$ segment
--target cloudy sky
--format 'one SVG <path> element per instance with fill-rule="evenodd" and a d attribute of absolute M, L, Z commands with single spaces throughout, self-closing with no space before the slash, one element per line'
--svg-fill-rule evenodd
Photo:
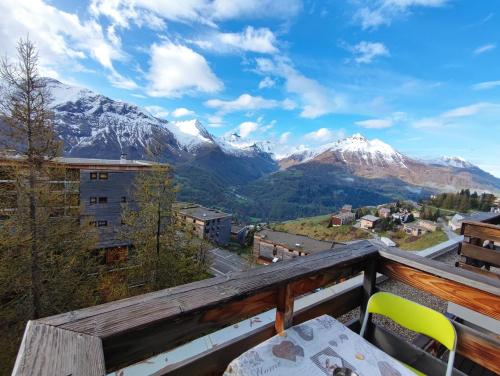
<path fill-rule="evenodd" d="M 281 152 L 304 145 L 311 147 L 359 132 L 370 138 L 377 137 L 412 157 L 429 158 L 445 155 L 461 156 L 500 177 L 500 5 L 499 0 L 316 0 L 90 0 L 0 0 L 0 55 L 13 56 L 17 38 L 29 34 L 39 47 L 43 73 L 68 83 L 87 87 L 113 98 L 135 103 L 146 108 L 155 115 L 171 120 L 197 118 L 214 134 L 220 135 L 237 130 L 242 136 L 273 140 Z"/>

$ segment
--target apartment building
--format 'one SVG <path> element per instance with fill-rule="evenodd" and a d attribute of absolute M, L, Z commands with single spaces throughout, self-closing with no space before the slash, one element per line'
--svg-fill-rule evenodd
<path fill-rule="evenodd" d="M 188 225 L 192 224 L 194 230 L 198 237 L 220 245 L 227 245 L 231 238 L 231 231 L 232 215 L 215 209 L 208 208 L 195 204 L 178 203 L 175 209 L 177 213 L 177 217 L 182 221 Z"/>
<path fill-rule="evenodd" d="M 54 176 L 51 176 L 51 184 L 57 187 L 59 192 L 64 192 L 64 204 L 60 208 L 61 214 L 66 215 L 70 214 L 79 216 L 81 220 L 88 220 L 97 227 L 99 237 L 98 238 L 97 249 L 106 249 L 105 256 L 107 263 L 127 258 L 130 241 L 124 237 L 121 231 L 122 222 L 121 213 L 123 203 L 131 201 L 131 189 L 136 175 L 142 171 L 147 171 L 154 165 L 150 161 L 126 160 L 126 155 L 117 160 L 80 158 L 56 158 L 50 161 L 54 168 Z M 10 157 L 0 158 L 0 166 L 20 162 Z M 12 209 L 2 207 L 4 214 L 11 210 L 15 210 L 15 199 L 11 201 Z M 7 177 L 0 175 L 1 184 L 9 184 Z"/>

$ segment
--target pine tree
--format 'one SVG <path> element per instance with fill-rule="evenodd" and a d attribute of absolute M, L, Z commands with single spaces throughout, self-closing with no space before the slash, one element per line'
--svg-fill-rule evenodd
<path fill-rule="evenodd" d="M 122 217 L 124 225 L 124 235 L 130 240 L 133 245 L 131 252 L 130 262 L 134 265 L 128 279 L 144 286 L 144 291 L 154 291 L 160 289 L 190 282 L 208 277 L 207 267 L 208 261 L 205 255 L 206 245 L 203 240 L 196 237 L 192 229 L 187 227 L 177 220 L 173 209 L 176 191 L 171 176 L 172 172 L 170 166 L 157 164 L 150 171 L 139 174 L 134 183 L 132 195 L 132 202 L 125 204 Z"/>
<path fill-rule="evenodd" d="M 78 209 L 79 201 L 72 188 L 64 183 L 68 170 L 53 160 L 60 152 L 60 142 L 56 135 L 49 105 L 51 99 L 46 86 L 46 82 L 38 73 L 38 60 L 36 47 L 27 39 L 18 42 L 18 61 L 14 64 L 5 59 L 0 63 L 0 82 L 4 83 L 3 95 L 0 99 L 0 120 L 2 135 L 3 164 L 1 174 L 5 183 L 0 186 L 1 215 L 0 222 L 0 324 L 1 340 L 0 373 L 7 372 L 16 354 L 26 321 L 90 305 L 95 303 L 96 277 L 90 274 L 96 269 L 90 252 L 95 248 L 96 236 L 92 229 L 79 221 Z"/>

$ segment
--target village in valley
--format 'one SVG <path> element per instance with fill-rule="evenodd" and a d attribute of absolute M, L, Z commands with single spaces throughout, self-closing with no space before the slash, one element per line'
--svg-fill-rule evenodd
<path fill-rule="evenodd" d="M 194 204 L 185 204 L 188 209 L 180 210 L 184 215 L 188 211 L 199 214 L 191 219 L 199 227 L 198 234 L 219 247 L 210 250 L 212 261 L 211 271 L 215 275 L 223 275 L 229 272 L 240 271 L 259 265 L 265 265 L 304 256 L 329 249 L 333 251 L 340 246 L 366 239 L 370 239 L 379 245 L 397 248 L 405 251 L 418 252 L 446 246 L 448 241 L 459 239 L 462 221 L 472 219 L 479 220 L 500 212 L 499 202 L 496 198 L 489 212 L 471 211 L 467 213 L 429 206 L 424 202 L 419 203 L 412 201 L 397 201 L 376 206 L 364 206 L 356 209 L 349 204 L 342 205 L 339 211 L 335 213 L 280 222 L 248 224 L 236 224 L 229 214 Z"/>

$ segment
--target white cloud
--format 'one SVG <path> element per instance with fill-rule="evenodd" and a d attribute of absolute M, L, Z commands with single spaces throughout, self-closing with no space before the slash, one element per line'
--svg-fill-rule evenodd
<path fill-rule="evenodd" d="M 307 118 L 316 118 L 320 116 L 338 111 L 345 106 L 343 97 L 337 94 L 332 90 L 325 87 L 318 82 L 303 75 L 293 67 L 290 61 L 283 57 L 275 57 L 275 59 L 260 58 L 256 59 L 258 72 L 264 74 L 273 74 L 285 79 L 285 88 L 287 92 L 295 95 L 300 98 L 300 106 L 302 109 L 300 116 Z"/>
<path fill-rule="evenodd" d="M 480 46 L 474 50 L 474 54 L 477 55 L 479 55 L 489 51 L 491 51 L 496 48 L 496 44 L 488 44 Z"/>
<path fill-rule="evenodd" d="M 179 108 L 178 108 L 173 111 L 172 110 L 172 115 L 177 118 L 182 117 L 194 115 L 195 112 L 186 108 L 182 107 L 181 107 Z"/>
<path fill-rule="evenodd" d="M 260 28 L 256 29 L 251 26 L 248 26 L 242 33 L 216 33 L 212 35 L 208 41 L 194 42 L 203 48 L 207 48 L 219 51 L 238 50 L 260 53 L 272 53 L 277 52 L 275 34 L 267 28 Z"/>
<path fill-rule="evenodd" d="M 478 83 L 472 86 L 474 90 L 485 90 L 492 89 L 496 87 L 500 86 L 500 80 L 496 81 L 489 81 Z"/>
<path fill-rule="evenodd" d="M 406 113 L 402 112 L 394 112 L 389 116 L 385 118 L 377 118 L 364 120 L 355 122 L 356 125 L 369 129 L 381 129 L 388 128 L 393 126 L 399 122 L 406 121 L 408 117 Z"/>
<path fill-rule="evenodd" d="M 147 77 L 149 81 L 148 94 L 152 96 L 178 97 L 187 93 L 200 92 L 206 92 L 211 93 L 216 92 L 222 89 L 223 84 L 212 71 L 204 57 L 186 46 L 172 43 L 167 41 L 161 44 L 153 44 L 151 48 L 151 56 L 150 67 Z"/>
<path fill-rule="evenodd" d="M 267 76 L 265 78 L 260 81 L 258 87 L 260 88 L 258 89 L 269 88 L 274 87 L 276 83 L 271 77 Z"/>
<path fill-rule="evenodd" d="M 429 117 L 417 120 L 412 123 L 415 128 L 420 128 L 435 129 L 447 126 L 451 124 L 458 124 L 463 119 L 474 117 L 478 117 L 482 123 L 488 122 L 488 119 L 493 120 L 495 123 L 500 115 L 500 103 L 483 102 L 479 102 L 470 105 L 454 108 L 444 112 L 434 117 Z"/>
<path fill-rule="evenodd" d="M 372 62 L 376 57 L 381 56 L 389 56 L 389 52 L 385 45 L 381 43 L 375 42 L 369 42 L 363 41 L 351 47 L 351 50 L 355 56 L 355 61 L 359 63 L 363 63 L 367 64 Z"/>
<path fill-rule="evenodd" d="M 291 135 L 291 132 L 288 131 L 281 134 L 279 138 L 279 143 L 282 144 L 286 144 L 288 142 Z"/>
<path fill-rule="evenodd" d="M 393 126 L 393 122 L 392 119 L 370 119 L 366 120 L 360 121 L 355 122 L 355 124 L 368 129 L 379 129 L 388 128 Z"/>
<path fill-rule="evenodd" d="M 45 71 L 52 72 L 59 70 L 63 67 L 69 70 L 82 70 L 78 60 L 93 59 L 109 71 L 108 77 L 111 83 L 118 87 L 128 89 L 136 88 L 137 84 L 129 78 L 125 78 L 116 71 L 113 65 L 114 60 L 124 60 L 126 57 L 120 47 L 120 40 L 112 28 L 105 32 L 100 24 L 94 19 L 82 21 L 76 13 L 71 13 L 60 10 L 42 0 L 25 0 L 21 1 L 9 0 L 1 0 L 0 5 L 0 26 L 1 53 L 14 57 L 17 40 L 29 34 L 30 38 L 35 42 L 40 52 L 40 63 Z"/>
<path fill-rule="evenodd" d="M 213 99 L 209 100 L 204 103 L 207 107 L 217 109 L 221 113 L 227 113 L 239 111 L 266 109 L 274 108 L 278 106 L 279 102 L 275 100 L 266 99 L 262 97 L 258 96 L 254 96 L 245 93 L 241 95 L 237 98 L 233 100 L 225 101 L 227 100 Z"/>
<path fill-rule="evenodd" d="M 322 143 L 326 143 L 334 140 L 343 137 L 343 131 L 335 131 L 328 128 L 319 128 L 318 130 L 308 133 L 304 136 L 305 138 L 314 142 Z"/>
<path fill-rule="evenodd" d="M 247 121 L 242 123 L 241 123 L 238 128 L 239 128 L 239 132 L 240 136 L 244 138 L 248 136 L 259 128 L 259 124 L 255 122 Z"/>
<path fill-rule="evenodd" d="M 139 0 L 92 0 L 90 7 L 91 12 L 96 16 L 105 16 L 121 27 L 128 27 L 131 22 L 139 26 L 151 27 L 156 29 L 165 27 L 165 20 L 184 22 L 198 22 L 204 24 L 214 25 L 215 21 L 245 18 L 272 18 L 287 19 L 297 14 L 301 7 L 300 0 L 260 0 L 246 1 L 216 0 L 212 1 L 206 0 L 163 1 Z"/>
<path fill-rule="evenodd" d="M 376 28 L 382 25 L 390 25 L 393 20 L 409 15 L 411 8 L 418 7 L 440 7 L 445 5 L 449 0 L 369 0 L 364 2 L 365 5 L 358 9 L 354 16 L 355 20 L 359 21 L 364 29 Z"/>
<path fill-rule="evenodd" d="M 154 116 L 160 118 L 166 118 L 169 114 L 169 112 L 164 108 L 160 106 L 154 105 L 150 105 L 152 106 L 147 106 L 144 108 Z"/>
<path fill-rule="evenodd" d="M 207 117 L 208 121 L 208 126 L 214 128 L 218 128 L 223 126 L 224 125 L 224 121 L 222 117 L 218 115 L 211 115 Z"/>

